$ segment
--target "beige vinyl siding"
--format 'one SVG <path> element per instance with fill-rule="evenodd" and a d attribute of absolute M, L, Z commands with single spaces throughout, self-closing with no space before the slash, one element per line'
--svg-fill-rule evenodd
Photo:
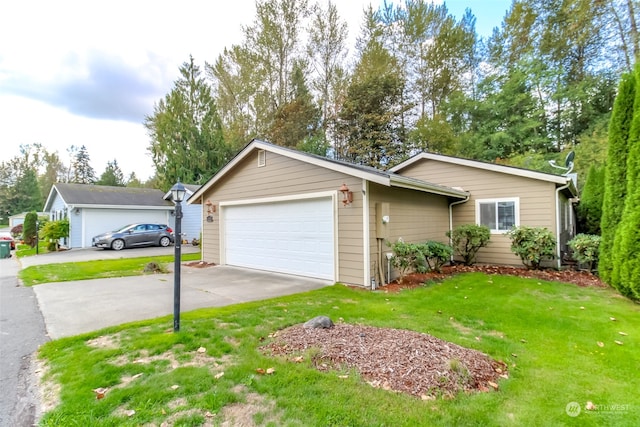
<path fill-rule="evenodd" d="M 386 244 L 394 242 L 400 238 L 409 243 L 419 243 L 433 240 L 445 243 L 449 241 L 445 234 L 448 229 L 448 201 L 447 197 L 412 190 L 396 188 L 389 188 L 371 183 L 369 187 L 370 199 L 370 251 L 371 255 L 370 262 L 371 276 L 377 278 L 377 263 L 380 259 L 378 251 L 378 243 L 376 237 L 376 203 L 385 202 L 389 203 L 389 209 L 388 238 L 383 242 L 382 253 L 391 252 L 391 248 Z M 387 260 L 383 257 L 383 269 L 386 275 Z M 391 279 L 395 278 L 397 274 L 392 272 Z"/>
<path fill-rule="evenodd" d="M 258 167 L 258 149 L 250 153 L 209 190 L 203 194 L 203 202 L 209 200 L 217 206 L 213 222 L 203 222 L 203 259 L 208 262 L 220 263 L 220 202 L 226 202 L 300 195 L 320 192 L 333 191 L 337 192 L 337 216 L 336 221 L 338 232 L 336 262 L 338 266 L 338 281 L 350 284 L 363 285 L 364 280 L 363 263 L 363 241 L 361 180 L 347 175 L 267 151 L 265 166 Z M 354 193 L 353 203 L 345 208 L 342 203 L 342 195 L 337 191 L 344 182 Z"/>
<path fill-rule="evenodd" d="M 555 205 L 555 183 L 528 178 L 475 168 L 430 160 L 423 160 L 407 167 L 400 171 L 402 175 L 452 187 L 459 187 L 471 193 L 469 202 L 453 206 L 453 226 L 470 223 L 476 224 L 476 200 L 489 199 L 518 198 L 520 225 L 525 225 L 539 227 L 545 227 L 556 234 Z M 519 265 L 521 260 L 510 251 L 510 241 L 506 235 L 492 232 L 490 244 L 478 253 L 477 262 L 482 263 Z"/>

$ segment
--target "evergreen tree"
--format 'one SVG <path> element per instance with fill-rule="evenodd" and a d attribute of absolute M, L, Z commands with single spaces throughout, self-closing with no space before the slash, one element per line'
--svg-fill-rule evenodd
<path fill-rule="evenodd" d="M 96 185 L 113 186 L 125 186 L 124 177 L 123 173 L 118 164 L 116 158 L 112 161 L 108 161 L 105 171 L 102 174 L 100 178 L 96 183 Z"/>
<path fill-rule="evenodd" d="M 601 232 L 600 225 L 602 214 L 602 209 L 604 190 L 604 180 L 605 168 L 601 166 L 592 165 L 589 170 L 585 184 L 580 196 L 580 202 L 577 208 L 578 226 L 580 233 L 600 235 Z"/>
<path fill-rule="evenodd" d="M 624 74 L 621 80 L 612 115 L 609 128 L 609 139 L 608 143 L 601 225 L 602 237 L 600 248 L 599 269 L 599 275 L 606 282 L 615 286 L 611 281 L 614 258 L 613 249 L 619 223 L 622 216 L 627 190 L 627 162 L 629 134 L 634 113 L 634 103 L 637 89 L 635 78 L 632 74 Z"/>
<path fill-rule="evenodd" d="M 11 203 L 15 212 L 40 211 L 42 210 L 44 204 L 37 177 L 36 169 L 25 169 L 16 182 L 12 192 Z"/>
<path fill-rule="evenodd" d="M 180 68 L 181 77 L 174 84 L 174 88 L 154 108 L 154 114 L 145 118 L 145 126 L 151 139 L 149 148 L 155 165 L 159 188 L 167 190 L 179 180 L 186 183 L 202 183 L 208 179 L 228 161 L 232 153 L 229 147 L 224 141 L 221 121 L 209 86 L 201 75 L 200 69 L 191 56 L 189 62 L 185 62 Z"/>
<path fill-rule="evenodd" d="M 127 180 L 126 186 L 129 187 L 139 188 L 143 188 L 144 186 L 142 182 L 138 179 L 135 173 L 136 172 L 131 172 Z"/>
<path fill-rule="evenodd" d="M 307 87 L 302 67 L 299 64 L 294 67 L 293 75 L 291 79 L 292 89 L 292 96 L 290 101 L 278 109 L 275 115 L 273 124 L 270 131 L 270 138 L 273 143 L 284 146 L 295 147 L 307 138 L 313 138 L 318 135 L 318 131 L 320 123 L 320 111 L 315 104 Z"/>
<path fill-rule="evenodd" d="M 94 169 L 90 164 L 90 157 L 86 148 L 83 144 L 76 152 L 72 165 L 72 175 L 71 182 L 82 184 L 92 184 L 96 181 L 96 177 Z"/>
<path fill-rule="evenodd" d="M 626 196 L 624 200 L 624 209 L 616 231 L 613 249 L 613 267 L 611 275 L 611 284 L 618 289 L 621 293 L 634 299 L 640 299 L 640 89 L 640 64 L 637 64 L 635 72 L 635 84 L 636 90 L 632 121 L 627 144 L 626 179 Z"/>

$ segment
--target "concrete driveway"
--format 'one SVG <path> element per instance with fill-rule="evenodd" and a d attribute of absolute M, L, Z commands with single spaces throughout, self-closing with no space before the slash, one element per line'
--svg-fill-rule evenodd
<path fill-rule="evenodd" d="M 174 284 L 173 273 L 129 277 L 40 284 L 33 287 L 45 322 L 48 335 L 52 339 L 70 336 L 124 323 L 169 315 L 173 314 L 173 302 Z M 324 280 L 225 266 L 189 267 L 182 265 L 181 270 L 181 313 L 200 308 L 215 307 L 265 299 L 317 289 L 333 283 Z M 78 260 L 99 259 L 105 255 L 128 256 L 148 256 L 155 249 L 161 249 L 167 252 L 168 248 L 143 248 L 119 251 L 77 250 L 75 254 L 71 251 L 58 254 L 49 254 L 21 259 L 21 266 Z"/>

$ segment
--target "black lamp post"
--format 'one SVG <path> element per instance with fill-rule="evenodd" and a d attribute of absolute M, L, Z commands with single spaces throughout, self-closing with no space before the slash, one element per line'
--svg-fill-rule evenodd
<path fill-rule="evenodd" d="M 182 212 L 181 203 L 185 197 L 186 191 L 185 187 L 178 181 L 171 189 L 172 200 L 175 202 L 175 246 L 174 275 L 174 332 L 180 331 L 180 278 L 181 256 L 181 226 Z"/>
<path fill-rule="evenodd" d="M 36 255 L 40 254 L 39 253 L 39 222 L 37 219 L 36 224 Z"/>

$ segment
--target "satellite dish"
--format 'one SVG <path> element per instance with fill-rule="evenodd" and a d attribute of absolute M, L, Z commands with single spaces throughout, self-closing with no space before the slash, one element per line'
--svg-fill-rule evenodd
<path fill-rule="evenodd" d="M 567 156 L 565 162 L 565 167 L 570 168 L 574 167 L 573 166 L 573 162 L 575 157 L 575 153 L 574 151 L 570 151 Z"/>
<path fill-rule="evenodd" d="M 574 151 L 570 151 L 567 155 L 565 161 L 565 167 L 557 166 L 555 160 L 551 160 L 548 162 L 551 166 L 559 169 L 563 169 L 565 171 L 562 175 L 567 176 L 573 169 L 574 165 L 575 153 Z"/>

